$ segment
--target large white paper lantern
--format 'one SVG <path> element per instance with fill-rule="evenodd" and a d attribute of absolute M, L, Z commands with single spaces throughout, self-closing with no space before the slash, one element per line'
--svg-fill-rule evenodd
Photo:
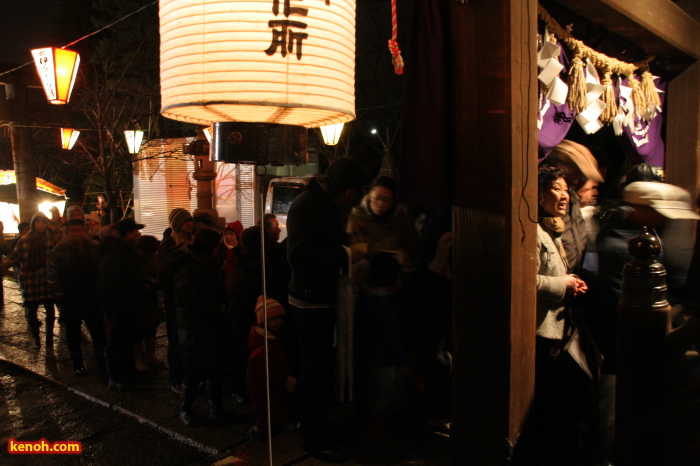
<path fill-rule="evenodd" d="M 355 117 L 354 90 L 355 46 L 355 0 L 160 0 L 160 24 L 161 46 L 160 62 L 162 114 L 170 119 L 207 125 L 217 122 L 254 122 L 316 127 L 350 121 Z"/>

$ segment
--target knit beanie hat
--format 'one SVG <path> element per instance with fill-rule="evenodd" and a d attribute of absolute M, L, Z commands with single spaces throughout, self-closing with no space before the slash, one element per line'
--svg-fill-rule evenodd
<path fill-rule="evenodd" d="M 332 163 L 326 170 L 326 175 L 328 183 L 336 190 L 342 190 L 350 188 L 359 188 L 364 183 L 366 172 L 360 163 L 355 159 L 348 157 L 341 157 Z"/>
<path fill-rule="evenodd" d="M 241 235 L 244 229 L 243 224 L 239 221 L 229 222 L 225 227 L 225 230 L 230 230 L 234 231 L 238 239 L 241 240 Z"/>
<path fill-rule="evenodd" d="M 179 232 L 181 228 L 185 222 L 193 220 L 192 216 L 186 209 L 182 208 L 174 208 L 170 213 L 168 219 L 173 232 Z"/>
<path fill-rule="evenodd" d="M 36 221 L 40 220 L 44 222 L 48 225 L 49 221 L 49 220 L 43 212 L 39 211 L 32 216 L 30 223 L 30 227 L 33 232 L 34 228 L 34 225 Z"/>
<path fill-rule="evenodd" d="M 79 218 L 85 219 L 85 215 L 82 209 L 79 205 L 72 205 L 67 208 L 65 218 L 69 219 L 73 218 L 73 213 L 78 211 L 80 215 Z"/>
<path fill-rule="evenodd" d="M 284 308 L 277 300 L 267 297 L 267 318 L 268 320 L 273 317 L 286 314 Z M 265 318 L 264 303 L 262 294 L 258 298 L 257 303 L 255 308 L 255 312 L 257 317 L 257 323 L 259 326 L 263 326 Z"/>

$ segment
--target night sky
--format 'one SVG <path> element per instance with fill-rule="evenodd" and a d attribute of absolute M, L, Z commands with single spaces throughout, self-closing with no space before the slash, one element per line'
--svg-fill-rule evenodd
<path fill-rule="evenodd" d="M 51 25 L 50 20 L 56 8 L 57 0 L 26 0 L 24 1 L 3 1 L 0 11 L 0 62 L 21 64 L 32 61 L 30 49 L 49 46 L 61 46 L 66 44 L 53 44 L 50 40 Z"/>

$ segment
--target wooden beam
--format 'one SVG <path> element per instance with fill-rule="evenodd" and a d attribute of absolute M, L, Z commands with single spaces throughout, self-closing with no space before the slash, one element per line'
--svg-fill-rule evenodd
<path fill-rule="evenodd" d="M 690 64 L 700 58 L 700 24 L 678 6 L 670 0 L 555 0 L 559 3 L 593 22 L 647 50 L 661 59 L 666 59 L 674 63 Z"/>

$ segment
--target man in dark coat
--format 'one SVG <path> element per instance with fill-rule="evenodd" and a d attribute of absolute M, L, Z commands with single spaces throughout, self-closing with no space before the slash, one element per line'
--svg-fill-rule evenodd
<path fill-rule="evenodd" d="M 195 234 L 192 244 L 187 247 L 185 253 L 174 253 L 166 259 L 165 266 L 173 278 L 179 346 L 186 376 L 183 381 L 179 417 L 185 425 L 190 426 L 196 422 L 192 409 L 196 396 L 198 384 L 205 380 L 210 407 L 209 414 L 211 419 L 218 420 L 228 417 L 223 408 L 221 378 L 228 361 L 226 356 L 227 332 L 224 310 L 225 306 L 224 275 L 221 262 L 216 253 L 216 248 L 221 238 L 221 234 L 213 229 L 202 228 Z"/>
<path fill-rule="evenodd" d="M 167 357 L 168 361 L 169 381 L 172 391 L 181 394 L 181 387 L 184 377 L 184 369 L 180 353 L 177 332 L 177 322 L 174 304 L 174 293 L 172 278 L 164 267 L 167 256 L 177 251 L 184 252 L 187 246 L 192 243 L 194 222 L 191 213 L 183 208 L 174 208 L 169 215 L 169 222 L 171 230 L 171 234 L 163 239 L 156 254 L 156 260 L 159 269 L 158 276 L 159 284 L 163 291 L 164 305 L 168 343 Z"/>
<path fill-rule="evenodd" d="M 133 383 L 136 379 L 134 344 L 142 338 L 137 329 L 138 314 L 144 311 L 144 294 L 147 290 L 148 284 L 142 273 L 136 246 L 141 235 L 140 231 L 145 225 L 135 223 L 132 217 L 119 221 L 116 227 L 119 236 L 112 242 L 111 247 L 100 263 L 100 280 L 99 287 L 101 304 L 109 324 L 109 336 L 105 354 L 105 358 L 109 375 L 109 388 L 120 391 L 133 389 Z"/>
<path fill-rule="evenodd" d="M 49 290 L 54 300 L 61 308 L 66 330 L 67 343 L 76 374 L 83 377 L 89 375 L 84 365 L 81 347 L 81 326 L 84 321 L 91 335 L 95 357 L 99 365 L 104 365 L 105 338 L 102 312 L 99 305 L 97 286 L 99 255 L 98 245 L 87 239 L 84 221 L 78 218 L 67 221 L 67 236 L 50 251 L 47 270 L 47 279 Z"/>
<path fill-rule="evenodd" d="M 327 407 L 333 386 L 333 342 L 336 319 L 336 294 L 339 276 L 342 270 L 347 268 L 348 258 L 344 245 L 347 241 L 341 216 L 341 209 L 351 204 L 364 180 L 365 173 L 361 165 L 353 159 L 345 157 L 337 160 L 327 169 L 326 180 L 312 179 L 305 192 L 295 199 L 289 210 L 287 225 L 288 231 L 288 260 L 292 274 L 289 286 L 290 311 L 296 326 L 300 357 L 299 392 L 301 415 L 301 431 L 304 442 L 303 448 L 314 457 L 329 462 L 344 462 L 348 457 L 329 444 Z"/>

